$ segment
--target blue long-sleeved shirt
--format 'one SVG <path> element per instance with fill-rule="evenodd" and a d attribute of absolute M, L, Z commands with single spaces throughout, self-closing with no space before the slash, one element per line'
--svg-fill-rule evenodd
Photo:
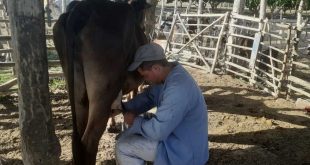
<path fill-rule="evenodd" d="M 138 113 L 142 113 L 147 111 L 154 107 L 158 107 L 154 118 L 148 119 L 141 117 L 137 117 L 128 131 L 133 134 L 139 134 L 149 139 L 159 141 L 157 153 L 154 163 L 156 165 L 202 165 L 207 162 L 209 156 L 208 147 L 207 108 L 202 94 L 200 89 L 193 78 L 189 74 L 180 64 L 177 64 L 168 75 L 164 83 L 160 85 L 154 85 L 128 102 L 124 103 L 124 106 L 127 110 Z"/>

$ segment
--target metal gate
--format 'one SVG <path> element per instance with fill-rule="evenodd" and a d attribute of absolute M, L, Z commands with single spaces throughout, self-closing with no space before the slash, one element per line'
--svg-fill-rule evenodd
<path fill-rule="evenodd" d="M 203 14 L 199 15 L 195 14 L 178 14 L 178 13 L 174 15 L 165 50 L 166 55 L 168 59 L 178 61 L 183 64 L 202 69 L 209 73 L 214 71 L 216 63 L 220 53 L 220 48 L 225 41 L 222 41 L 224 34 L 224 30 L 227 25 L 228 13 L 222 14 Z M 199 18 L 203 23 L 201 24 L 197 24 Z"/>

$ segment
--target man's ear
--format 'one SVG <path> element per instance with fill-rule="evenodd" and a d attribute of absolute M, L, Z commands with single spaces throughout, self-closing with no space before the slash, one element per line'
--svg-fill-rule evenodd
<path fill-rule="evenodd" d="M 155 63 L 152 67 L 152 69 L 154 69 L 156 71 L 160 71 L 161 69 L 160 65 L 156 64 Z"/>

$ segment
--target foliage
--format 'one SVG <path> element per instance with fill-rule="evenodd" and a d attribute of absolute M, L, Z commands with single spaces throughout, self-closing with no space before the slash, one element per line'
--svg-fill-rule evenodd
<path fill-rule="evenodd" d="M 267 0 L 267 4 L 270 8 L 272 13 L 274 10 L 275 10 L 278 4 L 278 2 L 277 4 L 278 0 Z"/>
<path fill-rule="evenodd" d="M 250 11 L 254 13 L 258 13 L 259 8 L 260 4 L 260 0 L 246 0 L 245 4 L 246 6 L 247 7 L 248 7 Z"/>
<path fill-rule="evenodd" d="M 284 12 L 290 9 L 296 8 L 294 7 L 297 5 L 297 1 L 299 4 L 299 1 L 297 0 L 278 0 L 278 5 L 277 5 L 278 7 L 283 9 Z"/>
<path fill-rule="evenodd" d="M 66 89 L 66 83 L 64 79 L 62 78 L 52 78 L 54 79 L 50 79 L 49 83 L 49 87 L 51 90 L 62 89 L 64 89 L 62 90 Z"/>
<path fill-rule="evenodd" d="M 215 9 L 220 3 L 224 3 L 224 2 L 228 3 L 232 3 L 235 1 L 231 0 L 203 0 L 207 2 L 211 5 L 212 10 L 213 9 Z"/>
<path fill-rule="evenodd" d="M 300 0 L 267 0 L 267 4 L 271 10 L 272 13 L 276 8 L 282 9 L 284 12 L 288 10 L 293 10 L 291 9 L 297 10 L 298 6 L 300 2 Z M 258 12 L 260 4 L 260 0 L 246 0 L 246 7 L 248 7 L 250 11 L 254 12 Z M 309 9 L 310 7 L 310 0 L 304 0 L 305 5 L 305 8 Z"/>

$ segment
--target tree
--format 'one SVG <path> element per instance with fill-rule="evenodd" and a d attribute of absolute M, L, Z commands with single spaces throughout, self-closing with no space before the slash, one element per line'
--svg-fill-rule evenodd
<path fill-rule="evenodd" d="M 52 116 L 49 97 L 48 80 L 48 70 L 46 51 L 44 15 L 43 2 L 42 0 L 9 0 L 8 3 L 12 34 L 12 40 L 13 52 L 16 57 L 16 65 L 18 74 L 19 100 L 19 122 L 21 134 L 21 144 L 23 163 L 27 165 L 36 165 L 40 164 L 49 165 L 59 164 L 60 149 L 60 145 L 55 133 L 52 121 Z"/>
<path fill-rule="evenodd" d="M 260 0 L 246 0 L 245 4 L 246 6 L 247 7 L 248 7 L 251 12 L 253 12 L 257 17 L 258 13 L 260 4 Z"/>

